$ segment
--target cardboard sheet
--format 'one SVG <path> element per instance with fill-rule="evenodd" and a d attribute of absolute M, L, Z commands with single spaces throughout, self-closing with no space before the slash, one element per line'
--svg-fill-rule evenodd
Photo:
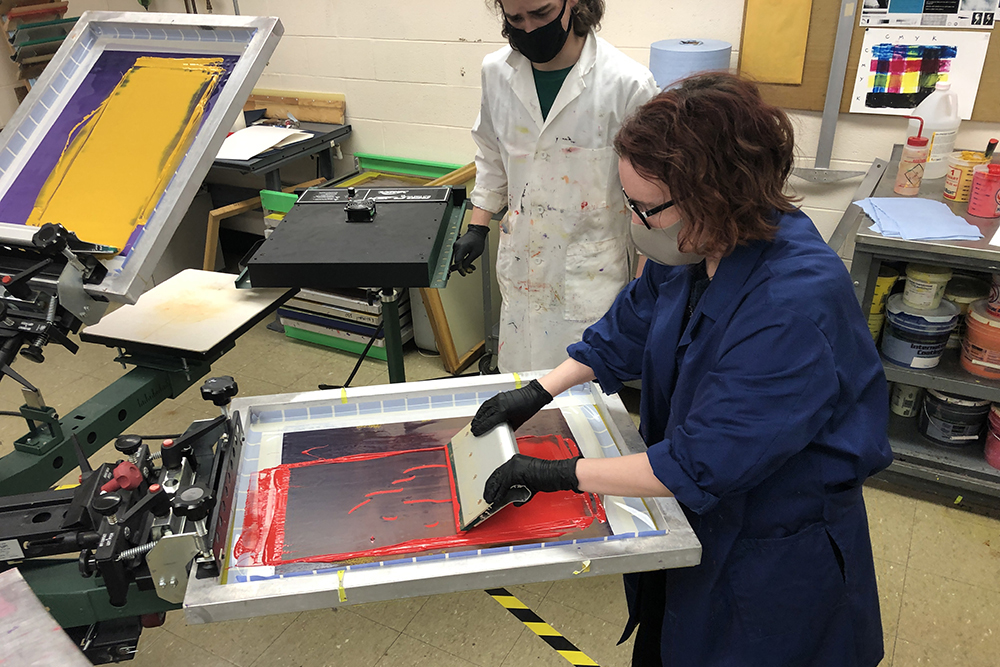
<path fill-rule="evenodd" d="M 290 290 L 278 289 L 240 289 L 236 287 L 233 275 L 192 269 L 186 269 L 142 295 L 136 304 L 123 306 L 105 316 L 97 324 L 86 327 L 80 335 L 83 341 L 133 349 L 143 346 L 200 354 L 207 353 L 228 338 L 252 325 L 286 296 Z"/>
<path fill-rule="evenodd" d="M 761 83 L 802 84 L 803 72 L 812 6 L 812 0 L 747 0 L 740 55 L 740 72 Z"/>

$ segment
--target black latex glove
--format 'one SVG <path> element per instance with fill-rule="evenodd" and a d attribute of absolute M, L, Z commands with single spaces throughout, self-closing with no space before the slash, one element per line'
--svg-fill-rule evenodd
<path fill-rule="evenodd" d="M 471 262 L 480 257 L 484 251 L 489 227 L 485 225 L 474 225 L 470 224 L 466 233 L 456 240 L 453 246 L 453 261 L 450 271 L 457 271 L 463 276 L 473 272 L 475 268 Z"/>
<path fill-rule="evenodd" d="M 513 486 L 525 486 L 533 495 L 538 492 L 573 491 L 580 494 L 576 472 L 576 464 L 581 457 L 557 460 L 546 460 L 517 454 L 493 472 L 485 484 L 484 500 L 491 505 L 497 498 L 503 498 Z M 514 502 L 519 507 L 524 502 Z"/>
<path fill-rule="evenodd" d="M 471 431 L 474 436 L 479 437 L 505 421 L 515 431 L 546 405 L 553 400 L 551 395 L 543 388 L 537 380 L 532 380 L 529 384 L 521 388 L 500 393 L 484 402 L 477 412 L 471 424 Z"/>

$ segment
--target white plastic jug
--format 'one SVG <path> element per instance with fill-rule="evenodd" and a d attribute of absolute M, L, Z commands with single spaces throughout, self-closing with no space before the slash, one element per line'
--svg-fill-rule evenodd
<path fill-rule="evenodd" d="M 924 179 L 944 178 L 948 170 L 948 158 L 953 150 L 961 120 L 959 116 L 957 94 L 951 90 L 951 84 L 947 82 L 937 82 L 934 91 L 918 105 L 911 115 L 923 118 L 924 122 L 923 136 L 930 138 L 930 150 L 924 172 Z M 919 121 L 910 119 L 906 137 L 917 136 Z"/>

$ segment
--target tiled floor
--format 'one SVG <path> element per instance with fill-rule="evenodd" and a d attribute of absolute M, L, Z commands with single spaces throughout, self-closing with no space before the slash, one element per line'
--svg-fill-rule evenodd
<path fill-rule="evenodd" d="M 202 667 L 433 666 L 563 666 L 568 664 L 482 591 L 469 592 L 199 626 L 187 626 L 181 612 L 171 612 L 164 627 L 143 632 L 135 667 L 187 665 Z M 882 666 L 908 667 L 912 665 L 990 667 L 1000 664 L 1000 521 L 870 487 L 866 491 L 881 597 L 886 653 Z M 615 646 L 626 615 L 618 577 L 593 577 L 587 579 L 514 587 L 512 592 L 600 664 L 607 667 L 629 664 L 630 646 Z M 241 338 L 236 347 L 216 364 L 212 374 L 236 376 L 243 396 L 312 390 L 320 383 L 341 384 L 355 362 L 353 357 L 288 339 L 259 325 Z M 46 363 L 38 367 L 20 360 L 16 367 L 42 389 L 47 401 L 64 414 L 123 374 L 110 350 L 86 345 L 76 357 L 49 346 Z M 129 430 L 146 434 L 179 432 L 192 420 L 215 415 L 217 409 L 201 400 L 196 386 L 177 399 L 163 403 Z M 407 378 L 414 380 L 446 375 L 438 359 L 412 351 L 406 357 Z M 385 363 L 365 361 L 355 385 L 388 382 Z M 24 431 L 17 419 L 0 419 L 0 455 L 10 451 L 12 441 Z M 0 410 L 15 410 L 22 400 L 13 382 L 0 382 Z M 117 458 L 110 445 L 93 457 L 94 463 Z"/>

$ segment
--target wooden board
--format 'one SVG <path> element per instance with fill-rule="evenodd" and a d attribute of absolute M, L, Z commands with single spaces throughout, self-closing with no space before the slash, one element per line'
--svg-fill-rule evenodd
<path fill-rule="evenodd" d="M 283 91 L 260 89 L 255 89 L 244 106 L 244 111 L 259 109 L 267 109 L 266 117 L 285 119 L 289 113 L 300 121 L 336 124 L 344 124 L 346 115 L 346 97 L 341 94 L 329 94 L 308 92 Z"/>
<path fill-rule="evenodd" d="M 188 269 L 143 294 L 134 305 L 125 305 L 105 316 L 98 324 L 86 327 L 81 334 L 81 340 L 129 349 L 133 344 L 198 353 L 207 352 L 274 308 L 295 290 L 285 289 L 237 289 L 234 275 Z"/>
<path fill-rule="evenodd" d="M 802 83 L 796 85 L 758 84 L 766 101 L 783 108 L 822 111 L 824 103 L 841 4 L 835 0 L 813 0 Z M 1000 122 L 1000 32 L 996 32 L 991 38 L 972 117 L 973 121 Z M 851 96 L 866 28 L 858 26 L 859 15 L 855 11 L 854 24 L 840 111 L 844 114 L 849 112 Z M 911 26 L 902 27 L 896 26 L 897 30 L 922 30 Z M 940 30 L 945 28 L 923 28 L 927 30 Z M 871 28 L 884 31 L 888 28 Z"/>

